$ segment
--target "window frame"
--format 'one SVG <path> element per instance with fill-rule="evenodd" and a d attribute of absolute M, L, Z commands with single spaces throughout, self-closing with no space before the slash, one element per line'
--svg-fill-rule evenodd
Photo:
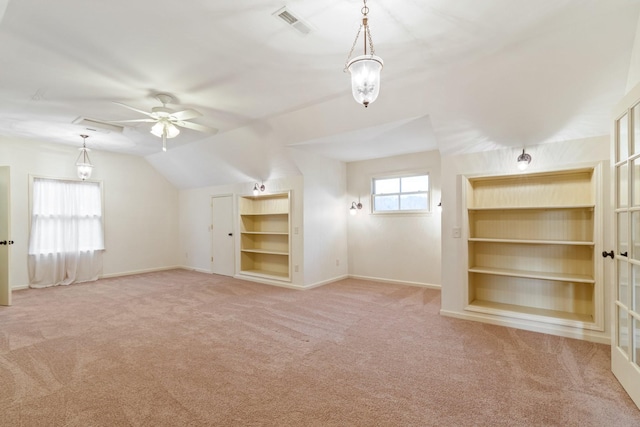
<path fill-rule="evenodd" d="M 423 170 L 413 170 L 411 171 L 406 171 L 383 174 L 372 175 L 370 182 L 370 213 L 373 215 L 428 215 L 433 213 L 432 204 L 432 180 L 429 171 Z M 399 197 L 403 195 L 409 195 L 413 194 L 427 194 L 427 209 L 411 209 L 404 210 L 400 209 L 396 210 L 378 211 L 375 210 L 375 197 L 381 195 L 395 195 Z M 386 193 L 375 194 L 375 188 L 376 180 L 380 180 L 397 178 L 400 179 L 400 186 L 402 182 L 402 178 L 408 178 L 415 177 L 418 176 L 427 176 L 428 182 L 428 187 L 426 191 L 414 192 L 402 192 L 402 188 L 400 187 L 400 192 L 396 193 Z"/>
<path fill-rule="evenodd" d="M 80 183 L 85 182 L 98 184 L 100 188 L 101 212 L 101 225 L 105 248 L 101 250 L 106 251 L 106 235 L 105 231 L 106 225 L 105 209 L 104 186 L 102 180 L 86 179 L 88 180 L 55 177 L 42 175 L 34 175 L 28 174 L 28 216 L 27 221 L 28 227 L 27 229 L 28 233 L 27 235 L 30 239 L 31 233 L 33 210 L 33 188 L 35 179 L 55 180 L 65 182 L 69 182 Z M 29 244 L 29 240 L 27 240 L 27 247 Z"/>

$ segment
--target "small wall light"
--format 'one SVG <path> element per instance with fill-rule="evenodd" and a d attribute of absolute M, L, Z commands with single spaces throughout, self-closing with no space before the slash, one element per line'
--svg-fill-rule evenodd
<path fill-rule="evenodd" d="M 255 183 L 253 190 L 253 195 L 256 196 L 261 192 L 264 192 L 266 188 L 264 184 L 262 183 L 259 187 L 257 183 Z"/>
<path fill-rule="evenodd" d="M 527 168 L 531 162 L 532 158 L 529 154 L 525 153 L 525 151 L 523 148 L 522 154 L 518 156 L 517 160 L 518 168 L 518 169 L 522 171 L 526 169 L 528 169 Z"/>
<path fill-rule="evenodd" d="M 355 203 L 357 202 L 353 201 L 351 206 L 349 210 L 350 215 L 354 216 L 356 215 L 358 210 L 362 209 L 363 205 L 359 202 Z"/>

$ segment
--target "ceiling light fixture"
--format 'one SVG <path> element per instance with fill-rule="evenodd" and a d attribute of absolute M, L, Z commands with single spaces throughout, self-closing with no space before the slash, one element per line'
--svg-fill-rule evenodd
<path fill-rule="evenodd" d="M 162 150 L 167 152 L 166 143 L 166 139 L 175 137 L 179 135 L 180 131 L 177 127 L 170 122 L 168 118 L 160 118 L 157 123 L 153 125 L 150 132 L 154 135 L 158 137 L 162 138 L 163 144 Z"/>
<path fill-rule="evenodd" d="M 344 71 L 349 71 L 351 75 L 352 91 L 355 100 L 367 107 L 371 103 L 375 101 L 378 96 L 380 88 L 380 74 L 383 67 L 383 61 L 380 57 L 376 56 L 367 17 L 369 10 L 366 4 L 368 0 L 363 0 L 364 5 L 361 10 L 363 16 L 362 21 L 353 44 L 347 58 Z M 357 43 L 360 33 L 364 29 L 364 54 L 349 60 Z M 370 53 L 367 53 L 367 41 L 369 45 Z"/>
<path fill-rule="evenodd" d="M 350 215 L 354 216 L 356 215 L 358 210 L 362 209 L 363 205 L 359 202 L 355 203 L 357 202 L 353 201 L 351 206 L 349 210 Z"/>
<path fill-rule="evenodd" d="M 522 171 L 524 171 L 528 167 L 531 162 L 532 158 L 529 154 L 525 153 L 525 151 L 523 148 L 522 154 L 518 156 L 517 161 L 518 169 Z"/>
<path fill-rule="evenodd" d="M 255 183 L 253 190 L 253 195 L 256 196 L 260 193 L 258 192 L 264 192 L 266 188 L 264 184 L 262 183 L 259 187 L 257 183 Z"/>
<path fill-rule="evenodd" d="M 84 134 L 79 136 L 83 138 L 83 146 L 79 149 L 81 153 L 79 155 L 76 161 L 77 173 L 78 177 L 83 181 L 90 178 L 92 172 L 93 166 L 91 163 L 88 153 L 90 149 L 86 148 L 86 139 L 89 136 Z"/>

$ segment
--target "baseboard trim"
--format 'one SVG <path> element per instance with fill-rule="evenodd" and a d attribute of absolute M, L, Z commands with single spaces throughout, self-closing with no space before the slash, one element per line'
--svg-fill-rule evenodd
<path fill-rule="evenodd" d="M 333 278 L 317 282 L 311 284 L 305 285 L 301 288 L 306 290 L 315 288 L 323 286 L 328 284 L 333 283 L 349 278 L 350 277 L 346 274 L 338 276 L 337 276 Z"/>
<path fill-rule="evenodd" d="M 431 284 L 419 282 L 405 281 L 390 279 L 357 275 L 348 275 L 348 278 L 373 281 L 385 283 L 396 284 L 410 286 L 427 288 L 441 290 L 441 285 Z"/>
<path fill-rule="evenodd" d="M 144 269 L 132 271 L 104 274 L 100 276 L 99 275 L 99 279 L 103 279 L 121 277 L 140 274 L 156 272 L 179 269 L 183 268 L 180 266 L 170 266 L 168 267 L 160 267 L 156 268 Z"/>
<path fill-rule="evenodd" d="M 17 291 L 22 290 L 29 289 L 29 285 L 23 285 L 19 286 L 15 286 L 10 289 L 13 291 Z"/>
<path fill-rule="evenodd" d="M 579 329 L 530 322 L 524 320 L 501 318 L 472 313 L 463 313 L 440 309 L 440 315 L 453 318 L 507 327 L 569 338 L 609 345 L 611 344 L 611 337 L 605 333 Z"/>
<path fill-rule="evenodd" d="M 189 271 L 193 271 L 201 273 L 210 274 L 215 274 L 210 270 L 195 267 L 187 266 L 179 266 L 175 268 L 177 268 Z"/>
<path fill-rule="evenodd" d="M 284 288 L 301 290 L 304 289 L 302 286 L 298 285 L 288 282 L 283 282 L 260 277 L 247 275 L 238 274 L 232 277 L 236 279 L 257 283 L 275 286 Z"/>

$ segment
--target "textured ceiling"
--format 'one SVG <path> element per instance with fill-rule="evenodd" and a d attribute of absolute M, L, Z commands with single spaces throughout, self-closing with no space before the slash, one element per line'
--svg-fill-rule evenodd
<path fill-rule="evenodd" d="M 385 60 L 380 97 L 366 110 L 351 98 L 348 75 L 342 69 L 360 23 L 361 0 L 303 0 L 185 1 L 151 0 L 90 2 L 85 0 L 0 0 L 0 134 L 77 145 L 82 144 L 79 134 L 89 132 L 73 122 L 80 117 L 109 121 L 139 119 L 145 116 L 114 103 L 120 102 L 145 111 L 160 105 L 153 95 L 166 91 L 176 97 L 175 109 L 193 108 L 204 114 L 193 122 L 219 129 L 215 137 L 189 130 L 168 141 L 169 151 L 162 153 L 160 140 L 149 133 L 149 123 L 129 123 L 122 133 L 90 132 L 88 147 L 143 156 L 176 186 L 189 187 L 271 178 L 297 172 L 290 150 L 309 150 L 323 156 L 349 161 L 437 149 L 444 155 L 506 147 L 516 147 L 607 134 L 612 107 L 624 94 L 640 7 L 640 1 L 620 0 L 455 0 L 368 0 L 370 22 L 376 53 Z M 285 5 L 313 29 L 309 35 L 301 35 L 271 14 Z"/>

